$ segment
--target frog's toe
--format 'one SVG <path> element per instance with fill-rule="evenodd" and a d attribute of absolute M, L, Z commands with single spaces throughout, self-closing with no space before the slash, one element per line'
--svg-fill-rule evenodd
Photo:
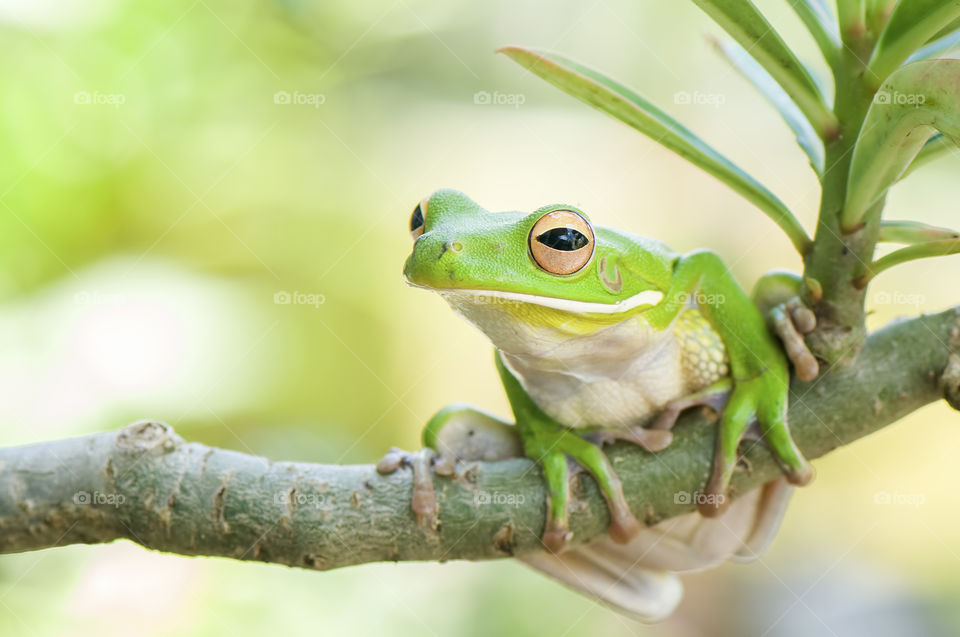
<path fill-rule="evenodd" d="M 780 464 L 788 481 L 792 484 L 799 486 L 807 485 L 813 478 L 815 472 L 795 444 L 789 432 L 786 417 L 785 408 L 775 404 L 771 406 L 762 405 L 758 418 L 763 437 Z"/>
<path fill-rule="evenodd" d="M 431 473 L 431 466 L 435 453 L 432 449 L 427 448 L 408 456 L 408 461 L 413 470 L 413 491 L 411 503 L 411 507 L 421 527 L 432 529 L 436 529 L 438 524 L 438 506 Z"/>
<path fill-rule="evenodd" d="M 388 475 L 393 473 L 403 466 L 409 466 L 413 473 L 413 488 L 411 500 L 411 509 L 415 515 L 418 523 L 422 528 L 436 529 L 438 524 L 438 513 L 439 509 L 433 485 L 431 468 L 437 460 L 436 451 L 426 448 L 416 452 L 407 452 L 396 447 L 392 447 L 376 465 L 377 472 L 382 475 Z M 441 471 L 437 471 L 439 475 L 444 475 Z"/>
<path fill-rule="evenodd" d="M 568 548 L 573 535 L 567 526 L 550 521 L 547 525 L 542 538 L 542 542 L 545 548 L 550 552 L 558 555 Z"/>
<path fill-rule="evenodd" d="M 620 440 L 635 444 L 650 452 L 660 451 L 669 446 L 672 441 L 672 434 L 669 430 L 638 426 L 621 430 L 605 431 L 586 435 L 584 438 L 596 445 L 601 446 Z"/>
<path fill-rule="evenodd" d="M 625 511 L 615 511 L 612 507 L 610 510 L 611 518 L 609 529 L 609 534 L 612 540 L 619 544 L 627 544 L 640 532 L 643 526 L 627 507 Z"/>
<path fill-rule="evenodd" d="M 391 447 L 389 451 L 377 462 L 376 467 L 377 472 L 382 475 L 387 475 L 394 472 L 403 465 L 408 454 L 407 452 L 395 447 Z"/>
<path fill-rule="evenodd" d="M 702 516 L 710 518 L 717 517 L 724 513 L 729 503 L 729 484 L 734 469 L 735 461 L 731 462 L 728 457 L 724 457 L 718 454 L 714 462 L 714 470 L 704 492 L 697 495 L 697 509 Z"/>
<path fill-rule="evenodd" d="M 805 486 L 813 480 L 815 474 L 813 468 L 809 464 L 805 464 L 805 466 L 795 469 L 788 469 L 785 473 L 788 482 L 796 486 Z"/>
<path fill-rule="evenodd" d="M 631 511 L 624 495 L 622 484 L 607 457 L 597 445 L 572 434 L 566 434 L 560 441 L 561 448 L 589 472 L 597 482 L 607 502 L 611 520 L 609 530 L 611 538 L 617 543 L 628 543 L 642 527 Z"/>
<path fill-rule="evenodd" d="M 569 500 L 569 485 L 570 469 L 565 454 L 558 452 L 550 452 L 541 458 L 540 462 L 547 488 L 547 520 L 542 538 L 542 543 L 551 553 L 559 553 L 566 549 L 572 537 L 568 522 Z"/>
<path fill-rule="evenodd" d="M 788 357 L 792 362 L 797 378 L 803 381 L 808 382 L 816 378 L 819 373 L 819 363 L 807 346 L 803 335 L 812 331 L 816 325 L 816 318 L 812 311 L 802 305 L 798 298 L 793 298 L 788 301 L 771 309 L 770 318 L 774 329 L 781 341 Z"/>
<path fill-rule="evenodd" d="M 437 455 L 433 462 L 433 469 L 435 474 L 447 477 L 457 476 L 456 467 L 456 460 L 449 456 L 441 455 Z"/>
<path fill-rule="evenodd" d="M 802 334 L 807 334 L 813 331 L 816 327 L 817 322 L 815 313 L 809 308 L 803 304 L 799 297 L 794 297 L 786 302 L 786 307 L 797 330 Z"/>
<path fill-rule="evenodd" d="M 662 412 L 650 426 L 649 430 L 671 430 L 682 412 L 696 406 L 707 406 L 718 414 L 722 413 L 729 398 L 732 387 L 732 382 L 730 378 L 724 378 L 704 389 L 684 397 L 670 401 L 665 406 Z"/>

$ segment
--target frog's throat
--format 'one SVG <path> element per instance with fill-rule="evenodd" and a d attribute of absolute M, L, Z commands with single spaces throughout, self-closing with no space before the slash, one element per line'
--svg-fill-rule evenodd
<path fill-rule="evenodd" d="M 582 301 L 503 291 L 472 289 L 442 288 L 429 288 L 444 295 L 451 294 L 473 296 L 480 298 L 493 298 L 508 302 L 528 303 L 577 314 L 620 314 L 642 306 L 655 306 L 665 297 L 662 292 L 655 290 L 646 290 L 613 304 Z M 412 284 L 416 287 L 425 287 Z"/>

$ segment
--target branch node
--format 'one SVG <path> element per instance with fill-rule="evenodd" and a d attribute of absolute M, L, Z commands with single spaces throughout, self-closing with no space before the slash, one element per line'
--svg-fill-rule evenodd
<path fill-rule="evenodd" d="M 159 456 L 173 451 L 186 442 L 168 425 L 157 421 L 144 420 L 136 422 L 121 429 L 117 434 L 116 443 L 118 448 L 126 450 L 138 450 L 144 452 L 152 452 Z"/>

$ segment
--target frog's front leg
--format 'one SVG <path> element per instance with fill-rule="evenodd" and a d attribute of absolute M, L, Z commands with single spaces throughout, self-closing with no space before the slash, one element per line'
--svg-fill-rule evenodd
<path fill-rule="evenodd" d="M 548 502 L 547 521 L 542 540 L 548 550 L 558 553 L 565 549 L 572 537 L 568 524 L 569 504 L 569 471 L 567 456 L 574 460 L 594 477 L 607 502 L 610 515 L 609 535 L 617 543 L 626 543 L 636 535 L 642 527 L 627 504 L 621 483 L 607 457 L 597 445 L 582 438 L 572 430 L 556 422 L 536 405 L 504 362 L 501 353 L 496 351 L 496 365 L 515 416 L 517 430 L 523 443 L 525 455 L 541 465 L 547 489 Z"/>
<path fill-rule="evenodd" d="M 691 298 L 697 299 L 698 307 L 720 334 L 729 358 L 733 388 L 721 418 L 712 473 L 699 507 L 701 514 L 708 516 L 717 516 L 728 504 L 727 492 L 737 460 L 737 448 L 750 424 L 756 421 L 767 444 L 783 468 L 787 479 L 794 484 L 806 484 L 812 477 L 812 470 L 795 445 L 789 433 L 786 417 L 789 377 L 786 357 L 773 335 L 768 329 L 763 315 L 737 284 L 719 258 L 711 252 L 697 252 L 680 258 L 675 266 L 671 287 L 661 304 L 648 312 L 648 318 L 655 326 L 668 324 Z"/>

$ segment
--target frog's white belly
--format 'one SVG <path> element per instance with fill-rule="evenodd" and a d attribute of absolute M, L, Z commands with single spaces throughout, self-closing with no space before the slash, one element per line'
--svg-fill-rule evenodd
<path fill-rule="evenodd" d="M 684 370 L 681 348 L 671 329 L 658 332 L 639 321 L 630 321 L 602 329 L 593 335 L 576 337 L 554 348 L 546 358 L 504 351 L 504 359 L 517 376 L 533 400 L 548 414 L 559 422 L 571 427 L 590 426 L 621 427 L 638 425 L 660 411 L 668 401 L 684 396 L 692 391 Z"/>
<path fill-rule="evenodd" d="M 594 426 L 616 428 L 640 425 L 661 411 L 667 402 L 687 395 L 705 387 L 728 373 L 723 342 L 696 308 L 685 309 L 667 329 L 657 330 L 651 327 L 640 314 L 589 333 L 573 333 L 562 325 L 537 325 L 525 320 L 517 320 L 516 312 L 493 303 L 468 302 L 453 295 L 445 295 L 456 309 L 485 333 L 503 354 L 505 361 L 534 401 L 549 415 L 562 424 L 572 427 Z"/>

